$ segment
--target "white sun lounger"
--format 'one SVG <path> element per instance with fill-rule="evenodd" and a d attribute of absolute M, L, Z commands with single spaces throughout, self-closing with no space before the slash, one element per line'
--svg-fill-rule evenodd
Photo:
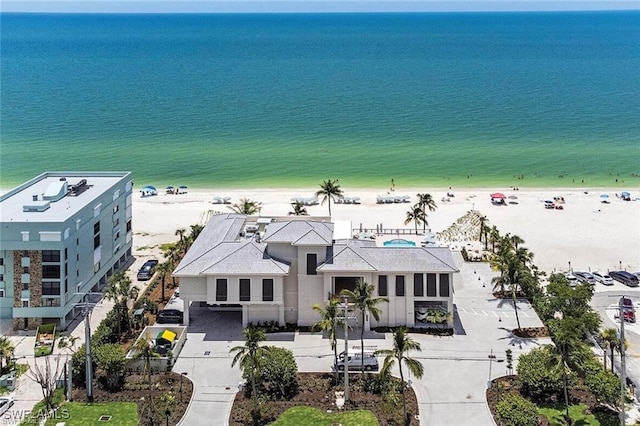
<path fill-rule="evenodd" d="M 223 203 L 226 204 L 230 204 L 231 202 L 231 197 L 227 196 L 223 196 L 225 197 L 222 197 Z"/>
<path fill-rule="evenodd" d="M 223 202 L 223 201 L 222 197 L 216 196 L 214 198 L 213 196 L 212 203 L 215 204 L 222 204 Z"/>

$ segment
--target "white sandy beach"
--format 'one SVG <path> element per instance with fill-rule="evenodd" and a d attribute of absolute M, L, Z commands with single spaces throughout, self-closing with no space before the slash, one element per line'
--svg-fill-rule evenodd
<path fill-rule="evenodd" d="M 502 234 L 509 233 L 518 235 L 525 240 L 525 246 L 535 253 L 534 261 L 540 269 L 548 272 L 569 270 L 617 270 L 640 271 L 640 201 L 623 201 L 617 197 L 614 189 L 541 189 L 499 190 L 510 199 L 506 206 L 491 205 L 490 194 L 498 190 L 474 189 L 452 190 L 432 189 L 408 189 L 396 188 L 395 194 L 411 195 L 411 203 L 376 204 L 376 195 L 387 195 L 387 190 L 357 189 L 343 188 L 346 196 L 361 198 L 361 204 L 332 204 L 332 220 L 350 220 L 353 228 L 375 229 L 380 223 L 385 228 L 413 228 L 413 223 L 404 226 L 407 211 L 416 200 L 416 193 L 429 192 L 436 201 L 437 211 L 429 213 L 428 220 L 432 232 L 443 231 L 469 210 L 476 209 L 488 218 L 490 225 L 496 225 Z M 229 196 L 233 204 L 243 197 L 262 202 L 261 216 L 284 216 L 291 211 L 291 198 L 295 196 L 311 197 L 316 188 L 303 189 L 190 190 L 187 194 L 174 195 L 161 193 L 157 196 L 141 197 L 139 192 L 134 192 L 133 210 L 134 218 L 134 254 L 142 259 L 148 256 L 160 256 L 159 244 L 176 240 L 175 231 L 180 228 L 189 229 L 190 224 L 203 223 L 208 211 L 231 212 L 227 205 L 211 203 L 214 196 Z M 563 196 L 565 201 L 563 210 L 544 209 L 544 201 Z M 327 204 L 306 207 L 311 216 L 328 216 Z M 602 193 L 609 193 L 608 204 L 602 204 Z M 456 195 L 443 202 L 448 192 Z M 460 243 L 452 245 L 455 250 L 460 248 Z M 384 240 L 395 238 L 385 235 Z M 640 195 L 632 192 L 632 198 Z"/>

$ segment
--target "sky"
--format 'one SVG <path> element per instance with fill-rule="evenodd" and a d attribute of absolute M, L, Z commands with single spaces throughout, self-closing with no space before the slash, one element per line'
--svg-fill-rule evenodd
<path fill-rule="evenodd" d="M 1 0 L 0 5 L 1 12 L 103 13 L 311 13 L 334 12 L 464 12 L 487 11 L 550 11 L 601 10 L 640 10 L 640 0 L 418 0 L 261 0 L 85 0 Z"/>

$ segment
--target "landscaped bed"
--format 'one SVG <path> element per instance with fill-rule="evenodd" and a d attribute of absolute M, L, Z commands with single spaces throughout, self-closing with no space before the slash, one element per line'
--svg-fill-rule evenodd
<path fill-rule="evenodd" d="M 393 396 L 377 394 L 363 390 L 359 374 L 350 374 L 350 403 L 345 404 L 344 408 L 340 411 L 336 406 L 336 392 L 344 391 L 344 383 L 336 385 L 334 375 L 327 373 L 298 373 L 299 393 L 291 399 L 283 401 L 268 401 L 261 406 L 262 424 L 268 424 L 276 420 L 289 409 L 295 407 L 312 407 L 324 414 L 329 412 L 334 413 L 339 412 L 344 413 L 352 411 L 356 412 L 365 410 L 371 412 L 376 419 L 378 425 L 402 425 L 402 399 L 399 393 Z M 229 422 L 233 426 L 243 426 L 251 424 L 251 399 L 243 392 L 238 392 L 234 401 Z M 419 421 L 416 417 L 418 410 L 417 400 L 415 394 L 411 389 L 406 389 L 406 394 L 408 416 L 411 420 L 410 425 L 419 425 Z M 313 421 L 295 424 L 299 426 L 309 425 L 316 426 L 335 423 L 365 425 L 370 423 L 343 423 L 332 417 L 327 417 L 328 423 Z M 282 423 L 283 426 L 295 423 Z M 368 418 L 364 413 L 362 418 Z"/>
<path fill-rule="evenodd" d="M 289 409 L 279 417 L 277 421 L 271 423 L 271 426 L 299 426 L 303 425 L 324 426 L 330 426 L 338 424 L 345 426 L 376 426 L 379 424 L 374 414 L 369 411 L 361 410 L 342 412 L 334 412 L 328 413 L 312 407 L 294 407 Z"/>

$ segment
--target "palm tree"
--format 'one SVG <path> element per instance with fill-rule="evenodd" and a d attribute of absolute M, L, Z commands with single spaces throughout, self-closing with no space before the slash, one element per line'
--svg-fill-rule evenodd
<path fill-rule="evenodd" d="M 166 274 L 170 272 L 172 268 L 171 267 L 168 262 L 164 262 L 157 265 L 156 270 L 160 275 L 161 283 L 161 299 L 163 303 L 165 299 L 165 286 Z"/>
<path fill-rule="evenodd" d="M 402 388 L 403 416 L 405 423 L 407 422 L 406 402 L 405 389 L 406 385 L 404 379 L 403 365 L 407 367 L 412 375 L 418 379 L 421 379 L 424 373 L 424 366 L 417 360 L 408 356 L 408 352 L 412 350 L 421 352 L 421 345 L 408 336 L 407 327 L 398 327 L 393 334 L 393 344 L 392 349 L 382 349 L 375 352 L 375 355 L 385 356 L 385 358 L 380 375 L 384 377 L 390 375 L 390 371 L 397 360 L 398 364 Z"/>
<path fill-rule="evenodd" d="M 519 244 L 523 244 L 525 241 L 520 237 L 516 235 L 512 235 L 510 239 L 516 250 L 518 250 L 518 248 Z"/>
<path fill-rule="evenodd" d="M 122 332 L 122 321 L 129 327 L 127 301 L 130 299 L 136 300 L 139 295 L 139 291 L 138 287 L 132 285 L 131 279 L 123 272 L 117 272 L 109 278 L 109 283 L 104 293 L 104 297 L 108 300 L 112 300 L 119 314 L 118 325 L 119 338 L 121 338 Z"/>
<path fill-rule="evenodd" d="M 382 297 L 373 297 L 373 293 L 375 288 L 373 285 L 367 284 L 364 280 L 358 279 L 354 291 L 347 289 L 342 290 L 341 295 L 349 298 L 357 309 L 360 311 L 360 322 L 361 328 L 360 332 L 361 348 L 361 371 L 364 371 L 364 341 L 365 315 L 367 312 L 378 321 L 380 316 L 381 311 L 377 305 L 383 302 L 389 302 L 388 298 Z"/>
<path fill-rule="evenodd" d="M 329 336 L 331 348 L 334 352 L 334 365 L 337 366 L 338 358 L 336 332 L 339 327 L 344 327 L 344 321 L 338 318 L 340 307 L 339 300 L 336 298 L 331 298 L 324 309 L 320 304 L 314 304 L 312 309 L 320 314 L 321 319 L 312 325 L 311 331 L 321 331 Z M 335 371 L 336 383 L 338 382 L 338 371 L 336 367 Z"/>
<path fill-rule="evenodd" d="M 134 359 L 143 359 L 143 374 L 147 374 L 149 396 L 148 394 L 148 406 L 149 408 L 148 415 L 151 419 L 152 395 L 151 370 L 151 358 L 158 358 L 160 355 L 154 351 L 154 347 L 150 340 L 148 331 L 145 338 L 141 338 L 137 340 L 133 347 L 135 351 Z"/>
<path fill-rule="evenodd" d="M 231 353 L 236 353 L 232 361 L 232 367 L 238 364 L 243 373 L 248 376 L 251 383 L 251 397 L 253 406 L 252 413 L 254 420 L 258 416 L 257 397 L 257 379 L 259 367 L 259 362 L 264 353 L 268 351 L 268 347 L 260 346 L 260 343 L 266 340 L 266 333 L 263 328 L 250 325 L 243 330 L 243 334 L 245 338 L 245 346 L 237 346 L 230 349 Z"/>
<path fill-rule="evenodd" d="M 406 225 L 413 221 L 415 225 L 416 235 L 418 231 L 418 225 L 423 222 L 423 217 L 425 216 L 424 212 L 419 204 L 415 204 L 415 205 L 411 207 L 409 211 L 407 211 L 406 216 L 404 223 Z"/>
<path fill-rule="evenodd" d="M 494 225 L 489 231 L 489 238 L 490 242 L 492 245 L 492 252 L 495 252 L 495 248 L 496 244 L 500 241 L 500 234 L 498 230 L 497 226 Z"/>
<path fill-rule="evenodd" d="M 3 359 L 8 367 L 11 363 L 11 362 L 15 349 L 15 348 L 7 336 L 0 336 L 0 372 L 2 369 L 2 365 Z"/>
<path fill-rule="evenodd" d="M 195 241 L 203 230 L 204 226 L 200 224 L 195 224 L 190 226 L 190 233 L 187 239 L 187 243 L 186 248 L 188 249 Z"/>
<path fill-rule="evenodd" d="M 337 179 L 333 180 L 329 179 L 320 184 L 321 189 L 315 192 L 316 197 L 323 196 L 321 203 L 322 205 L 326 201 L 328 201 L 328 206 L 329 216 L 331 216 L 331 200 L 335 201 L 343 198 L 343 192 L 339 184 Z"/>
<path fill-rule="evenodd" d="M 428 224 L 426 219 L 427 215 L 427 210 L 431 211 L 431 212 L 435 211 L 437 207 L 434 200 L 430 194 L 427 193 L 423 194 L 417 194 L 418 199 L 418 203 L 422 209 L 422 213 L 423 215 L 422 219 L 423 227 L 423 231 L 426 231 L 426 227 Z"/>
<path fill-rule="evenodd" d="M 614 328 L 607 328 L 601 332 L 601 337 L 605 342 L 609 344 L 610 357 L 611 365 L 611 371 L 614 372 L 614 350 L 620 346 L 620 339 L 617 330 Z M 604 366 L 605 370 L 607 369 L 606 364 L 606 354 L 605 352 L 604 361 Z"/>
<path fill-rule="evenodd" d="M 487 225 L 486 227 L 487 217 L 485 216 L 479 216 L 480 227 L 480 231 L 479 240 L 482 244 L 482 239 L 484 235 L 485 241 L 485 250 L 487 250 L 487 246 L 488 242 L 487 237 Z"/>
<path fill-rule="evenodd" d="M 228 208 L 237 213 L 247 215 L 253 215 L 260 212 L 261 207 L 261 203 L 247 198 L 243 198 L 239 200 L 239 202 L 234 204 Z"/>
<path fill-rule="evenodd" d="M 308 213 L 302 202 L 298 201 L 296 201 L 296 202 L 292 204 L 293 211 L 289 212 L 288 215 L 303 216 L 309 215 L 308 214 Z"/>
<path fill-rule="evenodd" d="M 180 243 L 183 243 L 185 237 L 186 231 L 184 228 L 180 228 L 175 231 L 175 235 L 178 236 L 179 236 L 180 240 L 179 239 Z"/>

